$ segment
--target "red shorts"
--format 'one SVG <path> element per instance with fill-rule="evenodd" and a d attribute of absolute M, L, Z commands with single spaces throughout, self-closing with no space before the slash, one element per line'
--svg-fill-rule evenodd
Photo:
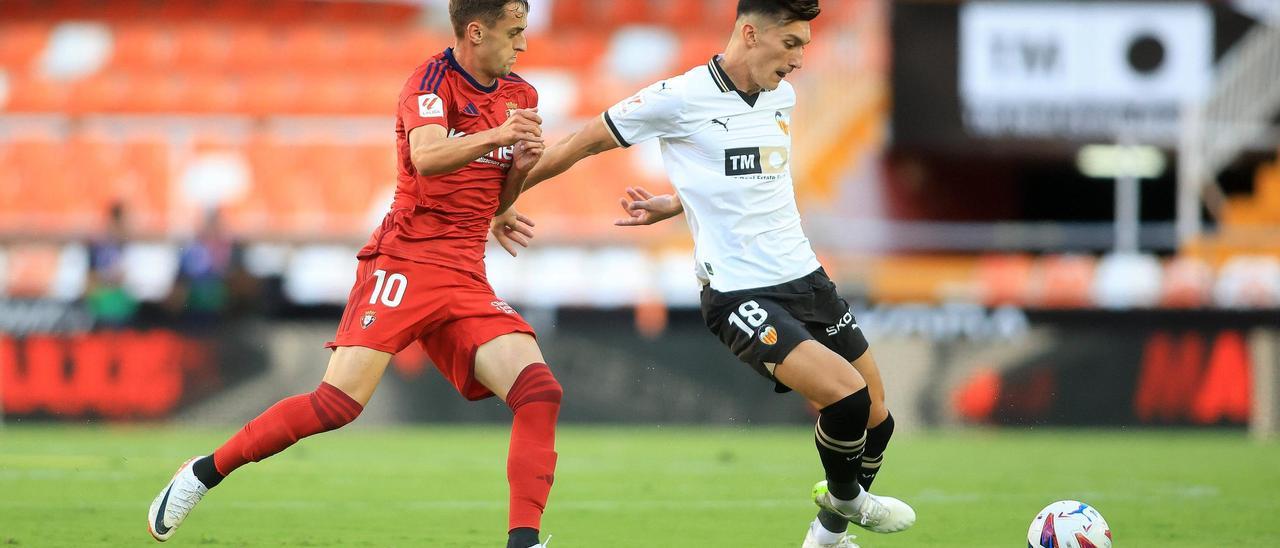
<path fill-rule="evenodd" d="M 478 347 L 499 336 L 511 333 L 534 334 L 533 330 L 513 308 L 497 297 L 483 275 L 378 254 L 358 261 L 357 276 L 334 341 L 327 343 L 326 347 L 358 346 L 395 354 L 417 340 L 440 371 L 469 401 L 483 399 L 494 395 L 474 378 L 474 359 Z"/>

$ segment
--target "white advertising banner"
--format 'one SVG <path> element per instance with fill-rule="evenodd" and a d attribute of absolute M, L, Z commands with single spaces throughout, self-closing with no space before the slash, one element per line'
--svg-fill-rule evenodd
<path fill-rule="evenodd" d="M 960 14 L 960 65 L 959 84 L 966 130 L 983 137 L 1021 137 L 1089 140 L 1131 138 L 1155 144 L 1172 144 L 1176 138 L 1178 111 L 1183 103 L 1203 95 L 1211 79 L 1213 60 L 1213 20 L 1211 11 L 1200 3 L 1179 2 L 988 2 L 965 3 Z"/>

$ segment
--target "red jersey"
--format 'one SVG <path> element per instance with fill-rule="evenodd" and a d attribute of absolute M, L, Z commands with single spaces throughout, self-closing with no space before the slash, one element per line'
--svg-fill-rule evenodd
<path fill-rule="evenodd" d="M 445 127 L 449 138 L 463 137 L 500 126 L 514 109 L 535 108 L 539 101 L 534 87 L 514 73 L 500 78 L 490 87 L 482 86 L 460 66 L 450 48 L 433 57 L 414 71 L 399 95 L 396 130 L 398 170 L 398 182 L 391 210 L 357 256 L 362 258 L 380 254 L 472 272 L 484 273 L 484 251 L 491 219 L 496 212 L 501 188 L 511 164 L 513 147 L 501 147 L 450 173 L 427 176 L 419 175 L 411 160 L 408 133 L 429 123 Z"/>

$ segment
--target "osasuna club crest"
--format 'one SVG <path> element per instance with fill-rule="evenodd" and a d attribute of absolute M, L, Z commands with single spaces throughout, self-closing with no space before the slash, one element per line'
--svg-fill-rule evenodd
<path fill-rule="evenodd" d="M 367 329 L 376 319 L 376 312 L 372 310 L 367 310 L 364 314 L 362 318 L 361 323 L 363 329 Z"/>

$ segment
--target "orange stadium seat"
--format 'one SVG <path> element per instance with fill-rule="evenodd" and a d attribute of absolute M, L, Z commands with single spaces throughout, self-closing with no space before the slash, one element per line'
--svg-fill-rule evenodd
<path fill-rule="evenodd" d="M 86 184 L 76 179 L 71 180 L 74 191 L 78 194 L 76 201 L 81 202 L 89 211 L 101 211 L 111 202 L 120 198 L 118 189 L 124 179 L 125 171 L 123 149 L 119 142 L 102 135 L 80 132 L 71 136 L 65 143 L 65 153 L 67 157 L 77 159 L 77 172 L 94 174 L 94 184 Z"/>
<path fill-rule="evenodd" d="M 224 66 L 229 63 L 231 56 L 231 31 L 225 26 L 213 24 L 194 24 L 192 25 L 175 25 L 173 35 L 175 55 L 172 62 L 181 70 L 208 70 Z"/>
<path fill-rule="evenodd" d="M 703 23 L 706 29 L 723 29 L 726 37 L 732 23 L 735 20 L 738 0 L 707 0 L 707 7 Z"/>
<path fill-rule="evenodd" d="M 431 57 L 453 44 L 453 37 L 449 34 L 436 34 L 421 28 L 415 27 L 391 31 L 390 36 L 395 48 L 386 62 L 388 67 L 395 67 L 403 72 L 401 85 L 412 70 L 424 63 Z"/>
<path fill-rule="evenodd" d="M 172 176 L 170 165 L 170 150 L 165 141 L 150 139 L 132 139 L 125 142 L 123 152 L 125 169 L 120 191 L 135 226 L 140 230 L 150 232 L 161 230 L 166 226 L 166 214 L 169 204 L 170 181 Z"/>
<path fill-rule="evenodd" d="M 336 144 L 310 147 L 305 151 L 306 156 L 317 158 L 312 173 L 318 175 L 316 192 L 319 196 L 325 214 L 326 224 L 330 232 L 340 233 L 357 229 L 369 209 L 374 192 L 382 183 L 373 179 L 367 170 L 362 169 L 359 151 L 349 146 Z"/>
<path fill-rule="evenodd" d="M 1041 261 L 1042 275 L 1037 305 L 1048 308 L 1084 308 L 1092 304 L 1091 290 L 1094 277 L 1095 261 L 1092 256 L 1068 255 L 1046 257 Z"/>
<path fill-rule="evenodd" d="M 21 22 L 12 22 L 0 24 L 0 67 L 17 71 L 28 68 L 46 45 L 50 27 L 45 23 L 23 21 Z"/>
<path fill-rule="evenodd" d="M 11 146 L 14 164 L 14 171 L 18 176 L 18 187 L 14 197 L 22 208 L 19 214 L 31 218 L 34 224 L 41 224 L 40 228 L 48 228 L 49 216 L 55 214 L 62 205 L 53 202 L 56 191 L 63 187 L 67 172 L 64 160 L 64 152 L 62 142 L 56 139 L 35 138 L 14 141 Z M 33 225 L 25 228 L 38 228 Z"/>
<path fill-rule="evenodd" d="M 333 27 L 314 25 L 300 25 L 289 29 L 284 35 L 283 48 L 276 53 L 282 62 L 292 70 L 309 71 L 325 69 L 341 63 L 345 54 L 344 44 L 339 41 L 340 35 Z"/>
<path fill-rule="evenodd" d="M 972 298 L 969 282 L 973 279 L 975 262 L 973 258 L 966 256 L 910 255 L 897 255 L 868 260 L 871 268 L 867 283 L 871 298 L 877 301 L 902 302 L 931 302 L 947 298 L 958 298 L 967 300 Z"/>
<path fill-rule="evenodd" d="M 727 34 L 700 32 L 689 32 L 681 35 L 679 40 L 680 48 L 676 65 L 676 70 L 683 71 L 691 67 L 707 63 L 712 56 L 722 52 L 727 41 Z"/>
<path fill-rule="evenodd" d="M 595 3 L 587 0 L 558 0 L 553 4 L 552 13 L 552 25 L 557 31 L 587 26 L 588 22 L 595 20 L 589 10 Z"/>
<path fill-rule="evenodd" d="M 657 5 L 655 16 L 657 20 L 661 25 L 671 28 L 683 30 L 688 29 L 703 29 L 704 32 L 712 28 L 705 25 L 707 2 L 703 1 L 668 0 Z"/>
<path fill-rule="evenodd" d="M 982 257 L 978 263 L 978 276 L 979 290 L 984 304 L 991 306 L 1024 304 L 1029 292 L 1034 263 L 1031 257 L 1022 255 L 995 255 Z"/>
<path fill-rule="evenodd" d="M 10 143 L 0 139 L 0 230 L 10 231 L 20 228 L 21 224 L 15 213 L 22 210 L 22 203 L 20 197 L 20 191 L 22 184 L 22 178 L 17 169 L 17 158 Z"/>
<path fill-rule="evenodd" d="M 132 87 L 131 73 L 119 71 L 110 71 L 75 82 L 71 98 L 62 112 L 78 115 L 93 113 L 116 112 L 123 110 L 133 92 Z"/>
<path fill-rule="evenodd" d="M 54 245 L 42 244 L 21 244 L 9 248 L 8 257 L 8 279 L 3 281 L 9 295 L 17 297 L 37 298 L 47 295 L 57 271 L 60 259 L 60 248 Z"/>
<path fill-rule="evenodd" d="M 344 34 L 344 46 L 343 55 L 345 63 L 359 68 L 386 67 L 396 47 L 390 40 L 386 30 L 369 25 L 356 25 L 347 28 Z M 405 67 L 407 72 L 410 67 Z"/>
<path fill-rule="evenodd" d="M 355 87 L 351 105 L 351 112 L 357 114 L 383 116 L 389 119 L 394 116 L 397 108 L 396 102 L 401 88 L 408 78 L 409 70 L 402 73 L 394 72 L 387 72 L 371 74 L 360 78 Z"/>
<path fill-rule="evenodd" d="M 1197 308 L 1205 306 L 1210 303 L 1213 281 L 1212 268 L 1203 260 L 1195 257 L 1183 256 L 1174 259 L 1165 265 L 1161 289 L 1160 306 L 1171 308 Z"/>
<path fill-rule="evenodd" d="M 559 67 L 582 71 L 590 71 L 605 50 L 608 38 L 605 33 L 579 30 L 571 30 L 557 33 L 554 37 L 534 38 L 528 51 L 520 55 L 516 72 L 534 67 Z"/>
<path fill-rule="evenodd" d="M 182 76 L 187 84 L 183 89 L 184 93 L 180 98 L 183 111 L 203 114 L 218 113 L 235 113 L 240 111 L 244 92 L 242 79 L 234 74 L 215 72 L 200 72 Z"/>
<path fill-rule="evenodd" d="M 279 65 L 278 56 L 274 54 L 280 51 L 284 45 L 284 39 L 279 31 L 263 24 L 237 25 L 232 28 L 230 48 L 229 65 L 240 71 L 257 71 L 273 68 Z"/>
<path fill-rule="evenodd" d="M 166 29 L 154 24 L 128 23 L 112 27 L 114 43 L 109 68 L 143 69 L 171 64 L 175 54 L 174 40 L 170 32 Z"/>
<path fill-rule="evenodd" d="M 251 114 L 262 116 L 293 114 L 298 112 L 298 102 L 304 90 L 296 76 L 289 74 L 277 74 L 265 73 L 252 75 L 245 81 L 244 96 L 244 110 Z"/>
<path fill-rule="evenodd" d="M 585 91 L 579 95 L 578 107 L 574 114 L 583 117 L 590 117 L 598 115 L 618 102 L 632 95 L 643 85 L 647 85 L 650 82 L 638 83 L 628 83 L 596 73 L 584 74 L 579 83 L 580 88 Z"/>
<path fill-rule="evenodd" d="M 56 82 L 28 74 L 12 75 L 9 84 L 10 88 L 7 105 L 3 105 L 5 110 L 17 112 L 57 112 L 65 110 L 71 99 L 71 93 L 68 85 L 60 82 Z"/>
<path fill-rule="evenodd" d="M 284 142 L 267 137 L 252 139 L 247 150 L 252 176 L 252 193 L 258 194 L 258 206 L 265 209 L 266 214 L 265 227 L 273 231 L 307 231 L 304 214 L 321 210 L 317 205 L 319 198 L 312 185 L 316 175 L 311 165 L 316 160 L 302 155 L 299 145 Z"/>
<path fill-rule="evenodd" d="M 123 99 L 121 110 L 129 112 L 146 113 L 168 113 L 181 112 L 185 109 L 182 100 L 188 85 L 182 75 L 169 72 L 148 72 L 136 74 L 130 81 L 130 91 Z"/>
<path fill-rule="evenodd" d="M 600 19 L 607 28 L 615 28 L 628 25 L 651 23 L 655 18 L 651 0 L 614 0 L 610 2 L 602 2 L 599 9 L 603 9 L 603 13 Z"/>
<path fill-rule="evenodd" d="M 313 113 L 319 114 L 328 113 L 351 114 L 356 113 L 361 94 L 360 87 L 368 84 L 347 74 L 337 73 L 329 73 L 308 83 L 302 93 L 304 99 L 300 103 L 299 109 L 305 104 L 310 104 Z M 393 105 L 398 90 L 387 92 L 384 105 Z"/>

